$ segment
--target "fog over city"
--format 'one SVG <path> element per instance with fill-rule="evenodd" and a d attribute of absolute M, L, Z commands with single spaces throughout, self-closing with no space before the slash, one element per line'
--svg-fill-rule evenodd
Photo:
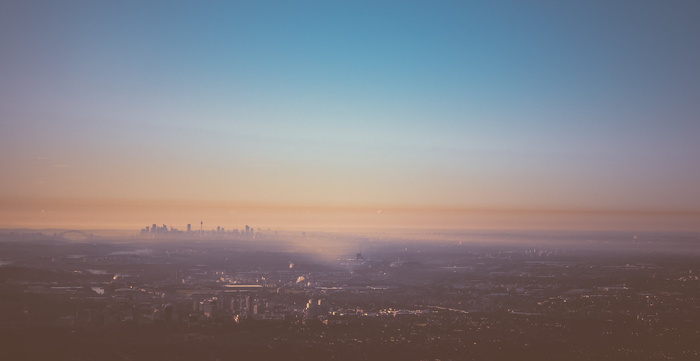
<path fill-rule="evenodd" d="M 416 359 L 535 359 L 558 360 L 564 357 L 579 360 L 695 359 L 700 351 L 697 344 L 700 316 L 696 302 L 700 296 L 698 235 L 686 233 L 572 232 L 550 231 L 390 231 L 352 234 L 335 232 L 262 230 L 246 225 L 239 229 L 191 227 L 180 230 L 154 224 L 135 231 L 8 230 L 0 234 L 0 266 L 4 353 L 13 359 L 108 360 L 197 359 L 336 359 L 347 360 Z"/>
<path fill-rule="evenodd" d="M 355 1 L 10 1 L 0 2 L 0 359 L 19 360 L 700 360 L 700 101 L 700 2 L 694 1 Z"/>

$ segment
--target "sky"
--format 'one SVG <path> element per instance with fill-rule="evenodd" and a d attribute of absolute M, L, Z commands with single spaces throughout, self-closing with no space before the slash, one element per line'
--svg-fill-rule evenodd
<path fill-rule="evenodd" d="M 700 1 L 86 1 L 2 1 L 0 5 L 0 227 L 131 227 L 136 225 L 200 223 L 239 226 L 248 222 L 268 227 L 343 226 L 485 228 L 663 229 L 700 231 L 700 17 Z"/>

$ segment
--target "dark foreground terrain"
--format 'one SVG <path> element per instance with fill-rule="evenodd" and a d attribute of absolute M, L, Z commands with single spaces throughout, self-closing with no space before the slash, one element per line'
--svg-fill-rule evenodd
<path fill-rule="evenodd" d="M 184 234 L 145 238 L 100 238 L 84 233 L 32 233 L 7 231 L 0 236 L 0 340 L 2 359 L 11 360 L 696 360 L 700 359 L 700 256 L 695 235 L 561 234 L 462 234 L 395 236 L 342 236 L 331 234 L 245 234 L 223 237 Z"/>

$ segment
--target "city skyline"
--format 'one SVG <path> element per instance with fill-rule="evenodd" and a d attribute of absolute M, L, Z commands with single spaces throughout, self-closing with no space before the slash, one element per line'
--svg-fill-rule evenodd
<path fill-rule="evenodd" d="M 552 1 L 456 2 L 354 2 L 350 4 L 318 2 L 60 2 L 6 2 L 0 5 L 0 78 L 0 152 L 0 211 L 2 228 L 135 228 L 156 221 L 179 225 L 202 219 L 206 224 L 254 224 L 259 227 L 569 229 L 700 231 L 700 142 L 700 104 L 700 40 L 700 5 L 687 0 L 668 3 L 645 1 L 562 3 Z"/>

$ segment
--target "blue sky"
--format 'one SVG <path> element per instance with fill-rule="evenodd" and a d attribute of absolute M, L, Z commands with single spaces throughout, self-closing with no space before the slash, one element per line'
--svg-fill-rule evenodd
<path fill-rule="evenodd" d="M 700 132 L 700 3 L 689 1 L 486 1 L 482 2 L 442 1 L 359 2 L 321 1 L 190 2 L 182 1 L 7 1 L 0 5 L 0 120 L 2 124 L 2 197 L 37 199 L 105 198 L 348 205 L 516 209 L 700 211 L 700 147 L 697 136 Z"/>

